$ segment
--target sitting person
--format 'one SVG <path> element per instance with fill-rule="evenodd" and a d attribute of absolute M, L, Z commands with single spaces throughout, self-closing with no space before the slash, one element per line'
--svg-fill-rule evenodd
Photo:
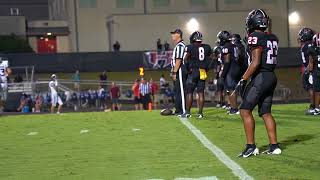
<path fill-rule="evenodd" d="M 29 106 L 28 102 L 29 104 L 29 98 L 27 94 L 23 93 L 20 99 L 20 104 L 18 108 L 17 107 L 17 112 L 27 112 L 29 107 L 28 104 Z"/>
<path fill-rule="evenodd" d="M 35 101 L 35 111 L 33 112 L 38 113 L 42 112 L 41 111 L 43 101 L 43 97 L 41 95 L 37 95 Z"/>

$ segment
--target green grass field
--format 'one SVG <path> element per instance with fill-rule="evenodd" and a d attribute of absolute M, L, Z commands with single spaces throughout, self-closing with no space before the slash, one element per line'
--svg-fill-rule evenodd
<path fill-rule="evenodd" d="M 36 180 L 51 179 L 57 180 L 64 179 L 75 179 L 94 180 L 107 179 L 113 180 L 174 179 L 178 177 L 193 178 L 215 176 L 219 179 L 237 179 L 237 177 L 207 149 L 203 146 L 191 132 L 175 117 L 164 117 L 159 115 L 159 111 L 145 112 L 132 112 L 69 113 L 60 115 L 32 115 L 4 116 L 0 117 L 0 178 L 5 180 L 18 179 Z M 211 108 L 205 110 L 206 117 L 201 122 L 191 117 L 190 122 L 196 127 L 213 143 L 222 149 L 227 155 L 244 169 L 248 174 L 256 179 L 320 179 L 320 117 L 304 116 L 305 103 L 296 105 L 275 105 L 273 111 L 278 124 L 278 132 L 279 140 L 283 149 L 283 154 L 279 156 L 262 155 L 245 159 L 240 159 L 236 157 L 245 145 L 245 139 L 241 121 L 239 116 L 227 116 L 224 110 Z M 256 138 L 261 151 L 265 149 L 268 143 L 265 129 L 262 120 L 257 117 Z"/>

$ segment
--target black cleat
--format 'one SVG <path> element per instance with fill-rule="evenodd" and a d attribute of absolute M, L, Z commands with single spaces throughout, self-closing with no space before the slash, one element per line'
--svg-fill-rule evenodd
<path fill-rule="evenodd" d="M 197 120 L 198 119 L 202 119 L 204 117 L 202 113 L 200 113 L 196 115 Z"/>
<path fill-rule="evenodd" d="M 183 118 L 191 118 L 191 114 L 187 113 L 185 113 L 183 114 L 178 116 L 178 117 Z"/>
<path fill-rule="evenodd" d="M 282 151 L 279 146 L 278 144 L 271 144 L 270 146 L 269 144 L 269 149 L 265 151 L 262 152 L 262 154 L 276 155 L 280 155 L 282 152 Z"/>
<path fill-rule="evenodd" d="M 259 150 L 254 143 L 252 146 L 251 144 L 247 144 L 246 147 L 243 152 L 238 155 L 238 157 L 241 157 L 246 158 L 251 156 L 254 155 L 254 156 L 259 155 Z"/>

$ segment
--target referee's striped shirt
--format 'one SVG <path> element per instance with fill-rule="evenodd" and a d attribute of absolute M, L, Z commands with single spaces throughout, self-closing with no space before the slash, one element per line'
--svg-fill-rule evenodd
<path fill-rule="evenodd" d="M 175 47 L 173 51 L 171 65 L 173 68 L 175 65 L 176 58 L 177 59 L 181 59 L 182 63 L 183 61 L 183 60 L 185 52 L 185 44 L 182 39 Z"/>
<path fill-rule="evenodd" d="M 150 87 L 149 83 L 141 83 L 139 88 L 140 90 L 140 94 L 143 96 L 147 95 L 145 94 L 150 94 Z"/>

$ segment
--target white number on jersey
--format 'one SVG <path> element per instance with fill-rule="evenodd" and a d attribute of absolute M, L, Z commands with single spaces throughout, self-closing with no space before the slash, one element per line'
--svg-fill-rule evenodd
<path fill-rule="evenodd" d="M 267 59 L 266 63 L 269 64 L 277 64 L 277 60 L 276 59 L 278 51 L 278 45 L 277 41 L 267 41 L 268 52 L 267 53 Z"/>
<path fill-rule="evenodd" d="M 5 76 L 5 68 L 1 67 L 0 68 L 0 75 L 1 77 Z"/>
<path fill-rule="evenodd" d="M 303 63 L 306 63 L 306 58 L 305 60 L 304 52 L 301 52 L 302 59 Z"/>
<path fill-rule="evenodd" d="M 205 54 L 204 49 L 203 47 L 199 47 L 199 60 L 202 61 L 205 59 L 205 55 L 204 52 Z"/>
<path fill-rule="evenodd" d="M 256 37 L 248 37 L 248 44 L 257 44 L 258 40 L 258 38 Z"/>
<path fill-rule="evenodd" d="M 318 68 L 320 68 L 320 55 L 318 55 Z"/>

